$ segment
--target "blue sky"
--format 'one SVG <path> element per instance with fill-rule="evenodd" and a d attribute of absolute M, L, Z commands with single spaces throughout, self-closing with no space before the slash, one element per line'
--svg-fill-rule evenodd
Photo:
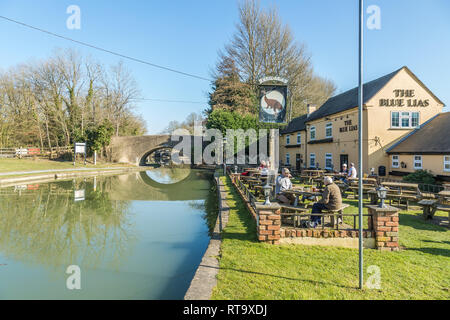
<path fill-rule="evenodd" d="M 69 37 L 157 64 L 207 77 L 217 58 L 217 53 L 232 36 L 237 20 L 237 0 L 200 0 L 190 1 L 172 0 L 160 1 L 52 0 L 1 0 L 0 5 L 0 14 L 7 17 Z M 366 7 L 375 4 L 381 8 L 381 30 L 366 30 L 365 65 L 365 79 L 370 80 L 391 72 L 406 64 L 447 106 L 450 102 L 450 0 L 366 0 Z M 311 56 L 315 71 L 321 76 L 334 80 L 340 93 L 357 85 L 357 35 L 358 0 L 291 0 L 269 1 L 262 0 L 262 6 L 277 5 L 282 20 L 290 25 L 297 41 L 305 43 Z M 106 64 L 114 64 L 120 61 L 118 57 L 80 46 L 4 21 L 0 19 L 0 38 L 3 44 L 0 53 L 0 66 L 3 70 L 20 63 L 45 58 L 56 48 L 74 47 Z M 211 86 L 208 82 L 183 76 L 124 60 L 136 79 L 143 98 L 197 101 L 204 101 Z M 149 135 L 160 132 L 170 120 L 183 120 L 189 113 L 203 111 L 207 105 L 146 101 L 142 101 L 136 107 L 136 111 L 142 115 L 146 121 Z M 81 30 L 66 29 L 67 7 L 74 4 L 81 8 Z"/>

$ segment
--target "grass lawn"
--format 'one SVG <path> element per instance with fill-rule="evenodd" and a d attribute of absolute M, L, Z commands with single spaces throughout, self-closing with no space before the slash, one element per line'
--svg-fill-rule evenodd
<path fill-rule="evenodd" d="M 372 289 L 358 290 L 358 250 L 341 248 L 294 245 L 272 245 L 256 242 L 256 225 L 228 179 L 223 178 L 228 192 L 227 201 L 231 208 L 228 226 L 224 229 L 217 286 L 213 292 L 212 299 L 293 299 L 297 300 L 304 299 L 450 299 L 450 230 L 424 221 L 416 212 L 400 212 L 400 245 L 405 248 L 399 252 L 381 252 L 368 248 L 364 252 L 365 271 L 371 265 L 379 266 L 381 273 L 381 290 Z M 348 210 L 357 210 L 355 200 L 345 200 L 354 206 Z M 365 281 L 371 275 L 365 272 Z"/>
<path fill-rule="evenodd" d="M 37 170 L 65 169 L 90 168 L 120 167 L 125 167 L 131 165 L 123 164 L 113 164 L 101 162 L 98 161 L 96 166 L 90 163 L 85 166 L 82 161 L 77 162 L 76 167 L 73 166 L 73 162 L 67 161 L 55 161 L 43 159 L 0 159 L 0 172 L 32 171 Z"/>

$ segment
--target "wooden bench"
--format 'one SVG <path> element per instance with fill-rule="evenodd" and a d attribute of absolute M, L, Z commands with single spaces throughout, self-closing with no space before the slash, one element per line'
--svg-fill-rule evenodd
<path fill-rule="evenodd" d="M 290 205 L 280 204 L 281 210 L 281 217 L 283 218 L 287 218 L 288 220 L 292 219 L 294 227 L 299 226 L 300 224 L 300 217 L 297 213 L 303 213 L 308 212 L 309 208 L 305 205 L 306 206 L 296 206 Z"/>
<path fill-rule="evenodd" d="M 341 224 L 343 221 L 343 211 L 351 205 L 347 204 L 342 204 L 341 208 L 340 209 L 332 210 L 326 210 L 325 212 L 329 214 L 333 214 L 331 217 L 331 223 L 333 226 L 337 226 L 339 223 L 339 219 L 341 219 Z"/>

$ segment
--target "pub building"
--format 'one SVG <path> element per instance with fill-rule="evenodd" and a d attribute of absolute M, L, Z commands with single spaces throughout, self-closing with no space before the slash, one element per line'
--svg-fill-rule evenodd
<path fill-rule="evenodd" d="M 450 180 L 450 113 L 442 113 L 444 105 L 406 66 L 402 68 L 370 82 L 364 84 L 363 127 L 363 173 L 370 174 L 372 167 L 379 176 L 399 177 L 421 169 L 429 170 L 433 175 L 444 180 Z M 321 107 L 308 106 L 307 114 L 294 119 L 280 132 L 280 161 L 282 166 L 288 166 L 294 169 L 317 168 L 340 171 L 344 163 L 348 165 L 353 162 L 358 167 L 358 87 L 328 99 Z"/>

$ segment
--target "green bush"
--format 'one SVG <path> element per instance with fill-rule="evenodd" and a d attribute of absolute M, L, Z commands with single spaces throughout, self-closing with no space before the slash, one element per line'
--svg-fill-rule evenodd
<path fill-rule="evenodd" d="M 403 180 L 406 182 L 416 183 L 425 184 L 435 184 L 435 179 L 434 177 L 429 171 L 425 170 L 419 170 L 404 177 L 403 176 Z"/>

